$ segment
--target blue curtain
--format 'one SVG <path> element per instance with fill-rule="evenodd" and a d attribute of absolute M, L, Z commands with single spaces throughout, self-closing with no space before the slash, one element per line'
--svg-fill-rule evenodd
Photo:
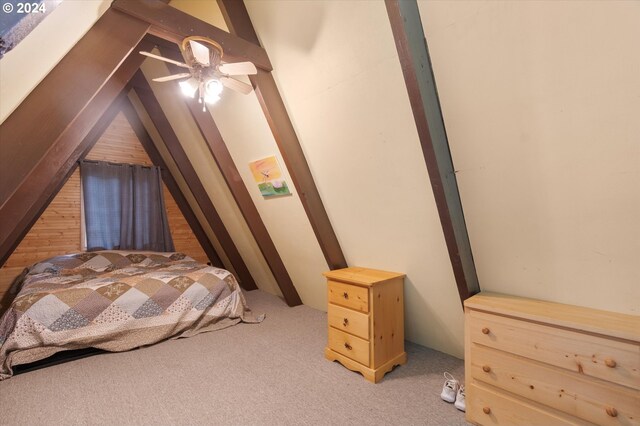
<path fill-rule="evenodd" d="M 87 250 L 117 249 L 122 250 L 174 251 L 174 246 L 169 229 L 163 195 L 160 170 L 158 167 L 150 167 L 138 165 L 120 164 L 92 161 L 81 161 L 80 167 L 83 192 L 87 246 Z"/>

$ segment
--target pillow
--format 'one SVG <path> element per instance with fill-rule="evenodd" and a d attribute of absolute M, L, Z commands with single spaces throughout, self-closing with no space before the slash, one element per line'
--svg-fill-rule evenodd
<path fill-rule="evenodd" d="M 84 275 L 83 271 L 87 272 L 91 271 L 96 272 L 108 272 L 134 265 L 139 266 L 157 266 L 171 262 L 194 262 L 193 259 L 179 252 L 151 252 L 106 250 L 102 251 L 85 252 L 58 256 L 47 259 L 37 263 L 29 267 L 28 275 L 32 275 L 46 273 L 57 275 L 67 275 L 80 274 Z"/>

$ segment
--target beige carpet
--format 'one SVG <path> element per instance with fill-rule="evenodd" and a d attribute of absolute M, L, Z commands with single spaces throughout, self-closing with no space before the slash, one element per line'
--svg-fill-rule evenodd
<path fill-rule="evenodd" d="M 345 424 L 448 425 L 465 424 L 464 414 L 440 399 L 444 370 L 463 378 L 463 361 L 414 344 L 407 343 L 408 364 L 397 368 L 376 385 L 366 382 L 361 376 L 323 358 L 323 351 L 326 341 L 326 314 L 305 306 L 288 308 L 280 299 L 260 291 L 246 293 L 250 305 L 256 313 L 265 312 L 268 316 L 261 325 L 243 324 L 220 331 L 202 334 L 192 338 L 169 341 L 131 352 L 102 354 L 22 374 L 0 383 L 0 425 L 65 424 L 222 424 L 226 425 L 275 424 L 341 425 Z"/>

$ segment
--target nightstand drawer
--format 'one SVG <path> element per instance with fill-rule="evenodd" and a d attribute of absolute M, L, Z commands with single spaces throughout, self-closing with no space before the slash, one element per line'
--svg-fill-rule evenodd
<path fill-rule="evenodd" d="M 588 376 L 596 377 L 604 380 L 638 389 L 640 389 L 640 345 L 560 328 L 489 314 L 472 310 L 469 314 L 470 324 L 470 341 L 543 362 Z"/>
<path fill-rule="evenodd" d="M 637 391 L 621 386 L 594 380 L 584 376 L 497 350 L 484 347 L 476 344 L 471 344 L 470 376 L 475 379 L 553 408 L 579 418 L 598 424 L 608 424 L 612 422 L 623 424 L 633 424 L 634 419 L 640 419 L 640 395 Z"/>
<path fill-rule="evenodd" d="M 466 391 L 466 420 L 482 425 L 516 425 L 539 426 L 564 425 L 586 425 L 582 421 L 561 415 L 557 415 L 500 392 L 474 384 L 469 384 Z"/>
<path fill-rule="evenodd" d="M 328 283 L 328 295 L 329 303 L 335 304 L 366 313 L 369 311 L 369 289 L 365 287 L 361 287 L 353 285 L 330 280 Z"/>
<path fill-rule="evenodd" d="M 330 303 L 328 306 L 328 322 L 330 326 L 342 331 L 355 335 L 364 339 L 369 340 L 369 316 L 366 314 L 342 307 Z"/>
<path fill-rule="evenodd" d="M 337 352 L 366 366 L 369 366 L 370 361 L 369 346 L 369 342 L 358 337 L 342 332 L 331 327 L 329 327 L 328 338 L 328 344 L 329 348 Z"/>

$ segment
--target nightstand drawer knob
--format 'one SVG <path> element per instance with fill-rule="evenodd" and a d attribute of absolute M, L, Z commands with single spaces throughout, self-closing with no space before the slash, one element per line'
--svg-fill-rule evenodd
<path fill-rule="evenodd" d="M 483 412 L 488 415 L 489 413 L 490 415 L 491 411 L 490 407 L 483 407 Z"/>
<path fill-rule="evenodd" d="M 484 365 L 483 367 L 482 365 L 482 370 L 487 373 L 489 373 L 491 371 L 491 367 L 488 365 Z"/>
<path fill-rule="evenodd" d="M 348 343 L 346 342 L 344 343 L 344 347 L 348 350 L 352 350 L 352 346 Z"/>
<path fill-rule="evenodd" d="M 490 329 L 486 327 L 483 327 L 485 328 L 481 328 L 483 329 L 481 330 L 483 334 L 488 335 L 490 333 Z"/>
<path fill-rule="evenodd" d="M 343 326 L 346 327 L 348 326 L 349 322 L 348 318 L 344 318 L 343 321 Z"/>
<path fill-rule="evenodd" d="M 607 407 L 606 409 L 606 413 L 611 417 L 617 417 L 618 413 L 616 409 L 613 407 Z"/>
<path fill-rule="evenodd" d="M 616 361 L 610 358 L 606 358 L 605 361 L 604 360 L 606 366 L 611 368 L 615 368 L 617 364 Z"/>
<path fill-rule="evenodd" d="M 348 293 L 346 292 L 344 292 L 343 295 L 344 299 L 348 299 L 349 297 Z"/>

